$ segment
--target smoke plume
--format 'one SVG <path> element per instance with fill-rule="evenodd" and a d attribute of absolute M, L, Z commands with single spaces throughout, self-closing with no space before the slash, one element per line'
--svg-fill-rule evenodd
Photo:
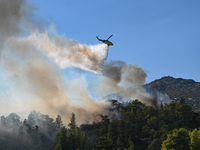
<path fill-rule="evenodd" d="M 46 53 L 46 55 L 56 63 L 59 67 L 64 68 L 71 66 L 80 68 L 94 73 L 99 74 L 102 72 L 102 68 L 105 60 L 107 59 L 108 51 L 108 46 L 104 44 L 95 45 L 90 47 L 84 44 L 81 44 L 74 40 L 70 39 L 68 39 L 59 35 L 55 35 L 51 37 L 46 33 L 37 33 L 33 34 L 29 37 L 26 40 L 30 41 L 35 44 L 36 48 Z"/>
<path fill-rule="evenodd" d="M 10 88 L 14 94 L 7 94 L 1 91 L 1 93 L 5 98 L 1 99 L 1 103 L 6 103 L 5 101 L 11 101 L 13 97 L 13 103 L 11 102 L 9 106 L 1 108 L 2 112 L 10 111 L 10 112 L 23 110 L 31 110 L 35 109 L 54 116 L 60 114 L 63 116 L 70 116 L 72 112 L 79 114 L 81 121 L 89 119 L 96 113 L 102 113 L 104 110 L 105 104 L 99 103 L 93 100 L 89 95 L 90 95 L 84 86 L 81 86 L 81 81 L 77 82 L 70 81 L 66 82 L 60 69 L 72 66 L 73 67 L 77 67 L 97 74 L 101 73 L 103 64 L 107 57 L 108 51 L 108 46 L 103 44 L 91 46 L 81 44 L 74 40 L 55 34 L 50 36 L 47 32 L 41 32 L 41 26 L 37 21 L 32 20 L 34 7 L 24 0 L 2 0 L 0 3 L 0 9 L 3 13 L 0 14 L 0 40 L 1 46 L 0 51 L 1 55 L 0 64 L 5 79 L 10 83 Z M 73 102 L 68 96 L 68 89 L 72 89 L 81 101 L 75 104 Z M 21 98 L 16 98 L 15 96 L 19 96 Z M 74 85 L 70 87 L 67 85 Z M 83 104 L 85 104 L 83 109 Z"/>
<path fill-rule="evenodd" d="M 157 105 L 157 99 L 143 89 L 143 85 L 145 84 L 146 74 L 143 69 L 135 64 L 127 64 L 122 61 L 112 61 L 104 64 L 108 54 L 108 46 L 104 44 L 89 46 L 85 44 L 81 44 L 76 41 L 57 34 L 55 30 L 54 34 L 48 34 L 48 28 L 44 32 L 44 26 L 35 20 L 33 19 L 35 7 L 24 0 L 0 0 L 0 7 L 0 66 L 2 81 L 5 80 L 8 86 L 6 91 L 1 90 L 0 95 L 5 98 L 0 99 L 2 105 L 0 107 L 2 113 L 10 112 L 35 110 L 47 113 L 55 118 L 58 114 L 65 118 L 69 118 L 69 117 L 73 111 L 77 116 L 77 123 L 81 123 L 94 120 L 98 115 L 96 114 L 108 114 L 108 110 L 105 109 L 109 104 L 94 99 L 87 87 L 91 85 L 94 86 L 94 93 L 101 97 L 111 93 L 120 93 L 126 100 L 131 99 L 138 99 L 150 105 Z M 95 80 L 93 84 L 88 84 L 86 80 L 80 76 L 80 79 L 66 80 L 61 71 L 68 67 L 77 67 L 85 71 L 89 71 L 96 74 L 100 74 L 98 79 Z"/>
<path fill-rule="evenodd" d="M 105 63 L 105 64 L 103 68 L 103 76 L 100 77 L 99 82 L 98 81 L 99 86 L 96 86 L 96 91 L 98 91 L 100 95 L 107 95 L 111 93 L 120 94 L 123 98 L 123 100 L 130 100 L 137 99 L 148 105 L 152 105 L 157 106 L 157 99 L 149 93 L 148 93 L 144 90 L 143 86 L 146 82 L 146 77 L 147 75 L 144 70 L 137 65 L 135 64 L 126 64 L 125 62 L 121 61 L 113 61 Z"/>

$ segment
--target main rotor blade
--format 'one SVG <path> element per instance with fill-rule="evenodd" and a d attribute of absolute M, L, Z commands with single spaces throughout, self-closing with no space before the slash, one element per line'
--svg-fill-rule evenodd
<path fill-rule="evenodd" d="M 107 40 L 113 36 L 112 34 L 110 37 L 109 36 Z"/>

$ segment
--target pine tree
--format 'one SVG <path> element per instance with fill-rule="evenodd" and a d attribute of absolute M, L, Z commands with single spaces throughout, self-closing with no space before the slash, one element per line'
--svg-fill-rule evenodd
<path fill-rule="evenodd" d="M 53 150 L 62 150 L 62 145 L 61 147 L 60 143 L 58 143 Z"/>
<path fill-rule="evenodd" d="M 120 120 L 118 126 L 118 136 L 119 140 L 123 143 L 125 142 L 125 137 L 124 133 L 125 129 L 125 121 L 124 120 Z"/>
<path fill-rule="evenodd" d="M 122 146 L 123 146 L 121 141 L 119 137 L 118 138 L 116 143 L 118 148 L 122 148 Z"/>
<path fill-rule="evenodd" d="M 84 150 L 91 150 L 90 141 L 89 137 L 86 141 L 86 143 L 84 147 Z"/>
<path fill-rule="evenodd" d="M 193 113 L 192 107 L 191 107 L 183 102 L 182 102 L 178 104 L 177 107 L 177 114 L 178 122 L 180 127 L 183 127 L 183 125 L 188 125 L 190 121 L 191 121 L 193 116 L 194 116 L 194 111 Z"/>
<path fill-rule="evenodd" d="M 113 144 L 115 144 L 117 140 L 118 136 L 118 132 L 117 129 L 118 131 L 118 126 L 116 125 L 118 125 L 116 121 L 114 121 L 110 123 L 108 130 L 108 139 L 112 140 Z"/>
<path fill-rule="evenodd" d="M 70 119 L 70 123 L 68 125 L 70 129 L 69 129 L 71 133 L 73 133 L 75 135 L 76 128 L 75 115 L 73 112 L 72 115 Z"/>
<path fill-rule="evenodd" d="M 48 134 L 51 136 L 55 136 L 56 132 L 56 129 L 54 119 L 49 117 L 49 115 L 44 115 L 42 116 L 43 122 L 43 128 L 47 130 Z"/>
<path fill-rule="evenodd" d="M 135 137 L 136 131 L 136 125 L 131 123 L 130 121 L 125 121 L 125 125 L 124 136 L 125 140 L 124 140 L 126 144 L 128 142 L 128 138 L 132 139 L 131 140 Z"/>
<path fill-rule="evenodd" d="M 62 120 L 60 115 L 58 115 L 56 119 L 55 124 L 56 132 L 59 132 L 63 126 Z"/>
<path fill-rule="evenodd" d="M 144 106 L 144 104 L 140 102 L 140 101 L 136 99 L 137 100 L 132 101 L 131 105 L 131 109 L 136 115 L 137 110 L 142 111 L 142 110 Z"/>
<path fill-rule="evenodd" d="M 83 134 L 80 141 L 80 150 L 83 150 L 86 143 L 86 139 L 85 134 Z"/>
<path fill-rule="evenodd" d="M 79 128 L 77 126 L 76 128 L 76 147 L 79 148 L 80 148 L 81 144 L 81 141 L 82 133 L 81 133 Z"/>
<path fill-rule="evenodd" d="M 125 147 L 129 147 L 128 150 L 134 150 L 134 145 L 132 141 L 130 135 L 128 139 L 127 146 Z"/>
<path fill-rule="evenodd" d="M 68 147 L 69 149 L 72 150 L 76 150 L 76 148 L 78 148 L 76 144 L 76 139 L 75 134 L 71 133 L 70 132 L 67 139 Z"/>
<path fill-rule="evenodd" d="M 105 149 L 108 150 L 112 149 L 112 141 L 107 139 L 108 138 L 103 137 L 99 137 L 98 140 L 98 144 L 96 145 L 96 149 L 99 150 Z"/>
<path fill-rule="evenodd" d="M 107 136 L 109 124 L 110 124 L 110 120 L 106 114 L 105 116 L 101 116 L 102 118 L 102 122 L 100 130 L 100 136 Z"/>
<path fill-rule="evenodd" d="M 59 139 L 58 143 L 55 144 L 61 143 L 60 144 L 62 148 L 62 150 L 68 150 L 67 136 L 67 128 L 66 130 L 65 125 L 61 130 L 60 132 Z"/>

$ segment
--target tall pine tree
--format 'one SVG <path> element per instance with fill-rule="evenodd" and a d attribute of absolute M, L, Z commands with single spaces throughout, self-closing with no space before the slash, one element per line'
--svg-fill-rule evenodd
<path fill-rule="evenodd" d="M 76 127 L 75 115 L 76 114 L 72 113 L 70 119 L 70 123 L 68 124 L 69 128 L 69 131 L 73 134 L 75 135 Z"/>

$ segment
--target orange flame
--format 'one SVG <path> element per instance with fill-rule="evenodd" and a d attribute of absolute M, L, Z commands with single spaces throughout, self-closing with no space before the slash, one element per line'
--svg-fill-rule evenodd
<path fill-rule="evenodd" d="M 105 122 L 105 120 L 101 118 L 101 122 Z"/>

